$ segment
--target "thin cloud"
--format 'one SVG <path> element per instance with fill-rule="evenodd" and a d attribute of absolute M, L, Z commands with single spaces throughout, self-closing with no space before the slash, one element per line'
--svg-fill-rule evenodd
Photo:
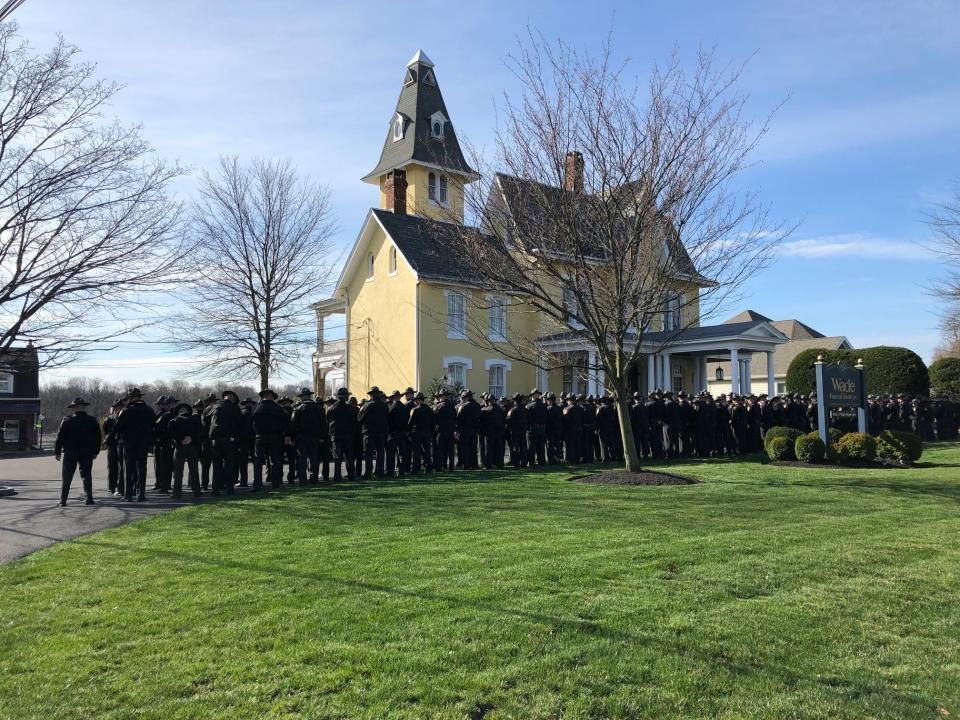
<path fill-rule="evenodd" d="M 844 256 L 868 259 L 924 260 L 931 260 L 931 255 L 928 250 L 912 242 L 887 240 L 863 234 L 840 234 L 806 239 L 789 241 L 779 246 L 780 255 L 813 259 Z"/>

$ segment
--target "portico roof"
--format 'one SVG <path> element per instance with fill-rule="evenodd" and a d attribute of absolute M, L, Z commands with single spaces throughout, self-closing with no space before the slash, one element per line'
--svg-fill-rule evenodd
<path fill-rule="evenodd" d="M 732 347 L 745 350 L 773 350 L 778 345 L 788 342 L 789 338 L 772 325 L 770 321 L 758 320 L 735 323 L 690 327 L 675 331 L 646 332 L 641 339 L 641 348 L 648 351 L 693 352 L 723 350 Z M 573 330 L 539 338 L 540 345 L 545 349 L 575 350 L 580 346 L 585 349 L 593 343 L 581 332 Z M 624 342 L 631 344 L 635 341 L 633 336 L 628 335 Z"/>

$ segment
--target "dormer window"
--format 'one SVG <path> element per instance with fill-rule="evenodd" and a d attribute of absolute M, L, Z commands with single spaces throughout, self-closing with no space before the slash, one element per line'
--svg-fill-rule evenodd
<path fill-rule="evenodd" d="M 404 135 L 404 117 L 398 113 L 395 118 L 393 126 L 393 139 L 395 142 L 401 140 Z"/>
<path fill-rule="evenodd" d="M 445 124 L 449 121 L 442 112 L 438 111 L 430 115 L 430 122 L 431 134 L 433 138 L 442 140 L 444 136 L 444 132 Z"/>
<path fill-rule="evenodd" d="M 445 205 L 447 203 L 448 189 L 448 185 L 446 176 L 442 175 L 439 178 L 437 197 L 438 202 Z"/>
<path fill-rule="evenodd" d="M 445 175 L 438 176 L 433 172 L 428 172 L 428 199 L 442 205 L 446 205 L 448 201 L 448 181 Z"/>

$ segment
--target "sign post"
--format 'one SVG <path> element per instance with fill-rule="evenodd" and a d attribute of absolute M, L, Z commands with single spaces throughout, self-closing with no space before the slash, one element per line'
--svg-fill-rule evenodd
<path fill-rule="evenodd" d="M 829 426 L 830 412 L 831 408 L 856 408 L 857 414 L 858 432 L 866 432 L 866 397 L 865 372 L 862 359 L 858 359 L 856 366 L 828 365 L 820 355 L 815 365 L 818 411 L 817 409 L 819 435 L 825 444 L 829 444 L 827 431 Z"/>

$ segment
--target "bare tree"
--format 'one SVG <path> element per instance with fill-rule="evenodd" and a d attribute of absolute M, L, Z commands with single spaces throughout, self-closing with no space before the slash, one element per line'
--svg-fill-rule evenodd
<path fill-rule="evenodd" d="M 94 66 L 77 61 L 78 50 L 61 40 L 47 54 L 36 55 L 17 37 L 14 23 L 0 24 L 0 351 L 25 340 L 33 340 L 44 366 L 61 365 L 129 328 L 123 317 L 145 292 L 169 282 L 181 253 L 175 239 L 181 209 L 167 198 L 168 185 L 181 171 L 152 158 L 151 149 L 137 128 L 104 121 L 105 107 L 120 87 L 96 78 Z"/>
<path fill-rule="evenodd" d="M 236 379 L 259 378 L 261 389 L 267 387 L 272 373 L 295 364 L 312 338 L 307 306 L 328 286 L 334 261 L 332 242 L 334 227 L 328 189 L 299 177 L 288 161 L 255 160 L 245 166 L 235 157 L 223 157 L 217 174 L 205 173 L 193 212 L 191 240 L 196 257 L 186 301 L 193 310 L 173 325 L 172 333 L 185 349 L 199 354 L 198 367 L 206 376 Z"/>
<path fill-rule="evenodd" d="M 581 373 L 603 372 L 618 408 L 627 470 L 640 469 L 629 413 L 629 379 L 645 341 L 667 316 L 669 332 L 656 333 L 662 348 L 676 341 L 685 328 L 730 303 L 748 279 L 765 266 L 787 229 L 773 222 L 755 193 L 736 187 L 767 124 L 745 118 L 745 99 L 735 91 L 741 67 L 716 69 L 710 54 L 700 53 L 695 69 L 686 73 L 675 56 L 665 68 L 654 67 L 645 88 L 630 83 L 607 45 L 597 58 L 581 54 L 562 42 L 552 46 L 533 34 L 510 61 L 523 93 L 519 99 L 506 98 L 496 138 L 495 172 L 481 171 L 481 181 L 466 189 L 465 208 L 482 229 L 464 233 L 456 265 L 469 269 L 464 281 L 502 292 L 514 317 L 508 337 L 492 340 L 484 327 L 467 332 L 471 341 L 547 369 L 574 364 L 572 355 L 543 353 L 542 340 L 553 333 L 584 339 L 596 350 L 594 367 L 577 362 Z M 484 312 L 493 304 L 487 292 L 472 292 L 469 298 Z M 486 322 L 486 312 L 467 313 Z"/>
<path fill-rule="evenodd" d="M 925 244 L 927 248 L 943 260 L 948 269 L 948 274 L 944 279 L 933 285 L 930 292 L 944 303 L 941 324 L 944 340 L 943 346 L 936 352 L 942 356 L 955 355 L 960 347 L 960 186 L 949 200 L 937 206 L 927 219 L 933 239 Z"/>

